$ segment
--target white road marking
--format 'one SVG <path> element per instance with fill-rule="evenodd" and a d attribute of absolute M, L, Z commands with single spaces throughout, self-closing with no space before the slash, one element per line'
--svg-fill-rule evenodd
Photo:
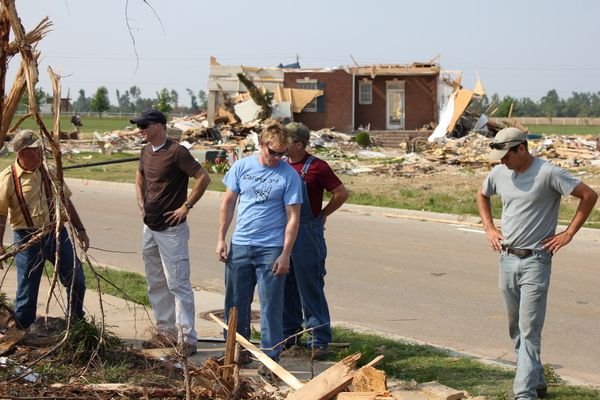
<path fill-rule="evenodd" d="M 463 228 L 457 228 L 457 230 L 461 231 L 477 233 L 484 234 L 485 232 L 486 231 L 473 229 Z"/>

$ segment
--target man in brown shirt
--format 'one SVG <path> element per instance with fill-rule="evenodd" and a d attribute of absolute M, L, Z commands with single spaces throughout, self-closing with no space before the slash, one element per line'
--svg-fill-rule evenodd
<path fill-rule="evenodd" d="M 15 256 L 15 261 L 17 272 L 17 294 L 15 302 L 15 316 L 20 327 L 27 328 L 35 321 L 39 287 L 45 261 L 55 262 L 56 244 L 56 237 L 53 227 L 55 223 L 52 185 L 59 185 L 63 182 L 57 182 L 52 170 L 47 171 L 42 164 L 42 154 L 38 137 L 31 131 L 22 131 L 13 138 L 14 151 L 18 154 L 15 163 L 5 169 L 0 175 L 0 238 L 4 236 L 8 215 L 12 227 L 15 246 L 26 243 L 37 233 L 44 229 L 48 232 L 32 245 Z M 68 313 L 76 318 L 84 318 L 83 303 L 85 292 L 85 283 L 80 261 L 74 253 L 72 243 L 68 235 L 67 229 L 63 226 L 60 230 L 60 263 L 58 270 L 61 282 L 67 289 Z M 72 192 L 64 185 L 67 217 L 75 230 L 84 250 L 89 247 L 89 238 L 70 198 Z M 0 239 L 0 255 L 6 252 Z M 75 281 L 72 287 L 71 279 L 75 272 Z"/>
<path fill-rule="evenodd" d="M 196 353 L 197 335 L 195 329 L 195 312 L 194 295 L 191 285 L 188 243 L 189 237 L 189 229 L 186 218 L 191 209 L 202 196 L 210 182 L 210 178 L 207 173 L 193 157 L 187 149 L 167 138 L 166 129 L 166 119 L 163 113 L 157 110 L 150 109 L 143 112 L 141 116 L 132 120 L 148 143 L 142 150 L 136 178 L 137 203 L 144 219 L 143 244 L 143 252 L 149 297 L 152 304 L 157 325 L 157 335 L 142 344 L 147 348 L 161 346 L 177 341 L 188 355 Z M 195 183 L 189 196 L 187 192 L 189 177 L 195 177 Z"/>

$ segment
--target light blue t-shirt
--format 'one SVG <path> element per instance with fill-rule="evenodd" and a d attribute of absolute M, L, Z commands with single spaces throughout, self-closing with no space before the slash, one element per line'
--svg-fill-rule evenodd
<path fill-rule="evenodd" d="M 275 167 L 261 166 L 257 156 L 253 155 L 236 161 L 224 177 L 223 182 L 228 189 L 239 194 L 239 200 L 236 226 L 232 239 L 233 243 L 239 245 L 251 245 L 269 247 L 278 247 L 283 246 L 285 229 L 287 222 L 286 205 L 302 204 L 302 194 L 300 176 L 287 162 L 280 161 Z"/>
<path fill-rule="evenodd" d="M 502 201 L 502 213 L 501 228 L 504 239 L 503 244 L 517 249 L 541 249 L 540 241 L 547 237 L 555 234 L 558 218 L 561 196 L 569 195 L 581 182 L 563 169 L 539 158 L 534 158 L 533 164 L 523 173 L 519 175 L 502 164 L 494 167 L 483 183 L 482 194 L 488 197 L 498 193 Z"/>

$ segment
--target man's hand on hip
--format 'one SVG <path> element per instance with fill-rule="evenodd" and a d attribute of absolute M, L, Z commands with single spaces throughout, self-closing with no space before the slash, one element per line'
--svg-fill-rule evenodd
<path fill-rule="evenodd" d="M 173 211 L 169 211 L 163 214 L 166 218 L 166 223 L 170 225 L 177 225 L 181 223 L 187 216 L 189 212 L 189 208 L 185 205 L 184 205 Z"/>

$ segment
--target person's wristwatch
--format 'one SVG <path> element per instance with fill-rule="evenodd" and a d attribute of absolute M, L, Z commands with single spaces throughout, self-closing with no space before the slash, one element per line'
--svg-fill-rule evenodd
<path fill-rule="evenodd" d="M 186 200 L 185 205 L 188 209 L 192 209 L 193 207 L 193 206 L 188 200 L 187 202 Z"/>

